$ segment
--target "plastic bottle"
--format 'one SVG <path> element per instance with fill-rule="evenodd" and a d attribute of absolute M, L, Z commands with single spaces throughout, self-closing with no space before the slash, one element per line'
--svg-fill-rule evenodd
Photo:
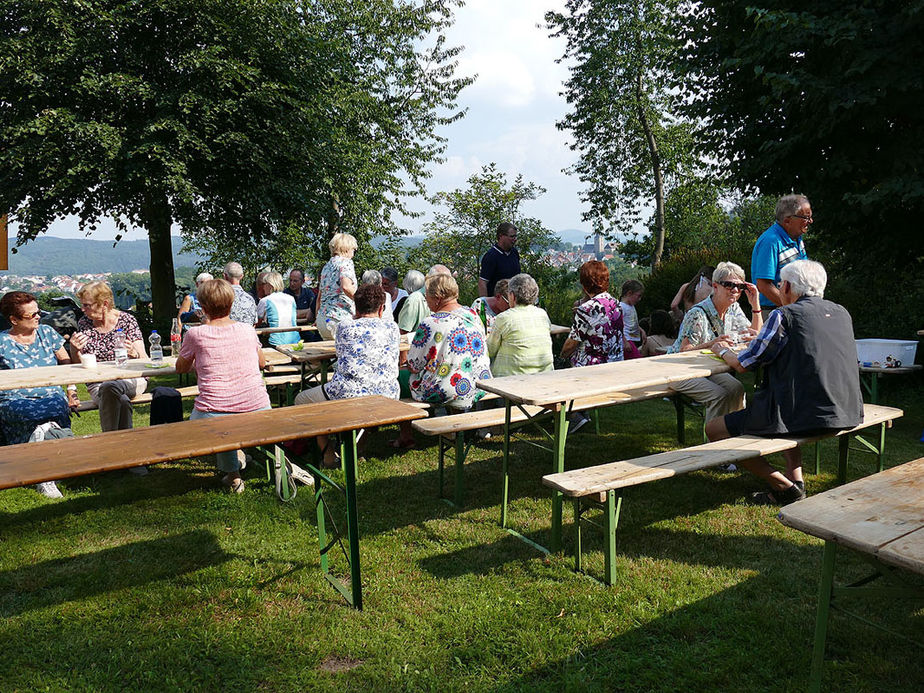
<path fill-rule="evenodd" d="M 125 342 L 125 334 L 121 328 L 116 330 L 114 341 L 114 354 L 116 365 L 122 365 L 126 363 L 128 357 Z"/>
<path fill-rule="evenodd" d="M 483 325 L 485 332 L 487 332 L 488 328 L 488 318 L 486 312 L 486 300 L 479 301 L 479 317 Z"/>
<path fill-rule="evenodd" d="M 175 357 L 178 356 L 180 351 L 182 338 L 182 328 L 178 319 L 174 318 L 172 322 L 170 337 L 170 341 L 171 355 Z"/>
<path fill-rule="evenodd" d="M 161 344 L 161 338 L 157 331 L 153 330 L 150 335 L 149 339 L 150 349 L 150 360 L 152 364 L 158 364 L 163 363 L 164 359 L 163 350 Z"/>

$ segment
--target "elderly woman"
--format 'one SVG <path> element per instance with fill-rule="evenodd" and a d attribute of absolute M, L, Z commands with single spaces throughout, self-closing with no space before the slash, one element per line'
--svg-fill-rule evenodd
<path fill-rule="evenodd" d="M 484 297 L 480 296 L 475 299 L 471 305 L 471 307 L 478 315 L 487 332 L 491 330 L 498 315 L 511 307 L 508 298 L 508 279 L 502 279 L 495 284 L 493 297 Z"/>
<path fill-rule="evenodd" d="M 392 320 L 383 319 L 385 304 L 385 293 L 381 287 L 371 284 L 363 284 L 354 295 L 356 313 L 353 320 L 342 322 L 336 331 L 335 344 L 337 359 L 336 371 L 328 383 L 299 393 L 294 400 L 296 405 L 329 400 L 353 398 L 372 395 L 379 395 L 395 399 L 399 398 L 398 367 L 400 336 L 397 324 Z M 318 444 L 324 453 L 324 465 L 329 467 L 337 465 L 334 450 L 328 448 L 326 436 L 318 436 Z"/>
<path fill-rule="evenodd" d="M 185 296 L 178 310 L 178 320 L 182 323 L 193 322 L 197 322 L 201 320 L 201 307 L 196 299 L 195 292 Z M 203 272 L 195 277 L 195 284 L 197 288 L 203 282 L 213 279 L 213 275 L 207 272 Z"/>
<path fill-rule="evenodd" d="M 258 292 L 261 297 L 257 305 L 257 313 L 259 324 L 271 327 L 296 327 L 296 319 L 297 307 L 294 297 L 284 292 L 284 285 L 282 275 L 277 272 L 271 271 L 263 274 L 258 287 Z M 271 346 L 297 343 L 300 339 L 298 330 L 290 332 L 276 332 L 268 334 L 268 341 Z"/>
<path fill-rule="evenodd" d="M 551 325 L 549 317 L 544 310 L 536 306 L 539 290 L 536 282 L 529 274 L 521 273 L 510 279 L 507 296 L 510 306 L 509 310 L 502 311 L 495 320 L 487 341 L 488 353 L 491 360 L 491 371 L 494 377 L 542 372 L 553 370 L 552 342 L 550 332 Z"/>
<path fill-rule="evenodd" d="M 115 309 L 112 290 L 105 281 L 93 281 L 81 287 L 77 292 L 84 314 L 78 322 L 78 330 L 70 340 L 71 359 L 79 363 L 81 353 L 95 355 L 98 361 L 112 361 L 116 359 L 116 342 L 123 339 L 128 359 L 143 359 L 147 357 L 141 331 L 135 317 L 127 312 Z M 147 382 L 145 378 L 134 378 L 87 384 L 87 389 L 92 399 L 98 406 L 102 432 L 133 428 L 131 399 L 144 392 Z M 130 470 L 139 475 L 147 472 L 145 466 Z"/>
<path fill-rule="evenodd" d="M 696 304 L 686 313 L 677 338 L 667 353 L 672 353 L 709 348 L 719 341 L 731 337 L 733 341 L 749 341 L 763 325 L 756 285 L 746 282 L 743 269 L 733 262 L 721 262 L 716 268 L 712 277 L 712 295 Z M 680 392 L 705 405 L 707 421 L 741 409 L 744 405 L 744 388 L 732 374 L 723 373 L 704 378 L 691 379 L 671 384 L 673 390 Z M 749 322 L 738 303 L 742 293 L 747 294 L 753 316 Z"/>
<path fill-rule="evenodd" d="M 393 311 L 396 321 L 399 321 L 402 309 L 410 295 L 422 289 L 425 282 L 425 275 L 418 270 L 411 269 L 406 273 L 403 282 L 404 294 L 398 297 L 393 306 Z"/>
<path fill-rule="evenodd" d="M 332 257 L 324 266 L 321 271 L 319 291 L 319 309 L 316 322 L 320 334 L 325 341 L 333 339 L 338 323 L 353 316 L 355 308 L 353 299 L 357 286 L 357 280 L 352 259 L 358 246 L 356 239 L 349 233 L 336 233 L 328 244 Z"/>
<path fill-rule="evenodd" d="M 265 366 L 265 358 L 256 334 L 251 326 L 232 320 L 229 312 L 236 296 L 232 287 L 226 280 L 207 280 L 197 290 L 197 298 L 209 319 L 208 323 L 191 329 L 184 340 L 176 364 L 176 372 L 183 373 L 196 370 L 199 391 L 189 420 L 210 418 L 271 408 L 260 370 Z M 221 481 L 235 494 L 244 491 L 239 451 L 216 453 L 218 468 L 226 474 Z"/>
<path fill-rule="evenodd" d="M 10 321 L 12 327 L 0 333 L 0 369 L 11 369 L 49 366 L 70 362 L 62 337 L 51 327 L 39 323 L 40 312 L 33 294 L 19 291 L 10 291 L 0 299 L 0 313 Z M 0 391 L 0 437 L 5 445 L 28 442 L 37 426 L 53 421 L 62 428 L 70 427 L 70 407 L 77 407 L 76 386 L 68 386 L 67 399 L 59 387 L 39 387 Z M 36 485 L 39 492 L 50 498 L 60 498 L 61 494 L 53 481 Z"/>
<path fill-rule="evenodd" d="M 383 289 L 384 301 L 384 309 L 382 318 L 388 320 L 394 320 L 392 301 L 390 293 L 385 288 L 383 275 L 377 270 L 371 269 L 365 271 L 362 275 L 360 281 L 360 285 L 372 285 L 377 286 Z"/>

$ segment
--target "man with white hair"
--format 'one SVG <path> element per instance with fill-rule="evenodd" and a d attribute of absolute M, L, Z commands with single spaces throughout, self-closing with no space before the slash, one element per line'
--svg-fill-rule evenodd
<path fill-rule="evenodd" d="M 398 326 L 402 334 L 416 332 L 420 322 L 431 314 L 430 310 L 426 302 L 425 285 L 417 291 L 412 292 L 405 301 L 398 318 Z M 440 274 L 452 275 L 450 271 L 445 265 L 438 264 L 431 267 L 425 277 L 429 277 Z"/>
<path fill-rule="evenodd" d="M 231 308 L 229 317 L 233 320 L 254 326 L 257 321 L 256 303 L 251 295 L 246 292 L 240 285 L 244 274 L 242 266 L 236 262 L 228 262 L 223 269 L 223 278 L 232 285 L 235 296 Z"/>
<path fill-rule="evenodd" d="M 811 206 L 808 198 L 800 194 L 790 194 L 780 198 L 776 204 L 775 213 L 776 220 L 758 239 L 752 251 L 751 266 L 751 275 L 760 293 L 760 302 L 765 322 L 774 307 L 783 305 L 779 289 L 781 269 L 791 262 L 808 259 L 802 237 L 813 220 Z"/>
<path fill-rule="evenodd" d="M 713 345 L 712 351 L 736 371 L 743 372 L 762 364 L 765 377 L 746 408 L 709 421 L 705 432 L 711 441 L 745 434 L 770 437 L 782 434 L 806 435 L 825 430 L 852 428 L 863 420 L 863 407 L 852 322 L 849 313 L 841 306 L 823 298 L 827 277 L 821 263 L 799 259 L 782 268 L 779 289 L 782 306 L 773 311 L 755 339 L 737 356 L 723 339 Z M 786 473 L 780 473 L 761 458 L 744 461 L 743 466 L 769 483 L 772 491 L 752 494 L 750 502 L 760 505 L 784 505 L 805 498 L 801 464 L 801 450 L 785 451 Z"/>

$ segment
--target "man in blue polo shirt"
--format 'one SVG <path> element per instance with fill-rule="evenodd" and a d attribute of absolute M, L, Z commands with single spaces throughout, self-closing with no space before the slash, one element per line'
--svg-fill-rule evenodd
<path fill-rule="evenodd" d="M 768 319 L 770 311 L 782 305 L 782 297 L 779 290 L 781 269 L 793 261 L 808 259 L 802 238 L 812 220 L 812 212 L 809 200 L 803 195 L 793 194 L 781 197 L 776 204 L 775 213 L 776 220 L 758 239 L 752 251 L 751 266 L 751 276 L 758 288 L 764 321 Z"/>
<path fill-rule="evenodd" d="M 494 295 L 495 284 L 502 279 L 509 279 L 521 272 L 519 255 L 516 248 L 517 230 L 515 226 L 507 221 L 498 225 L 496 232 L 496 242 L 481 259 L 478 287 L 480 296 L 486 297 Z"/>

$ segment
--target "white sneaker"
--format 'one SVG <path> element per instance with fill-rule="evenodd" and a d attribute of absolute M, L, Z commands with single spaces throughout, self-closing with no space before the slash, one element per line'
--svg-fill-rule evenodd
<path fill-rule="evenodd" d="M 53 481 L 36 484 L 36 488 L 39 493 L 45 497 L 53 499 L 62 498 L 63 495 L 56 485 L 57 484 Z"/>

